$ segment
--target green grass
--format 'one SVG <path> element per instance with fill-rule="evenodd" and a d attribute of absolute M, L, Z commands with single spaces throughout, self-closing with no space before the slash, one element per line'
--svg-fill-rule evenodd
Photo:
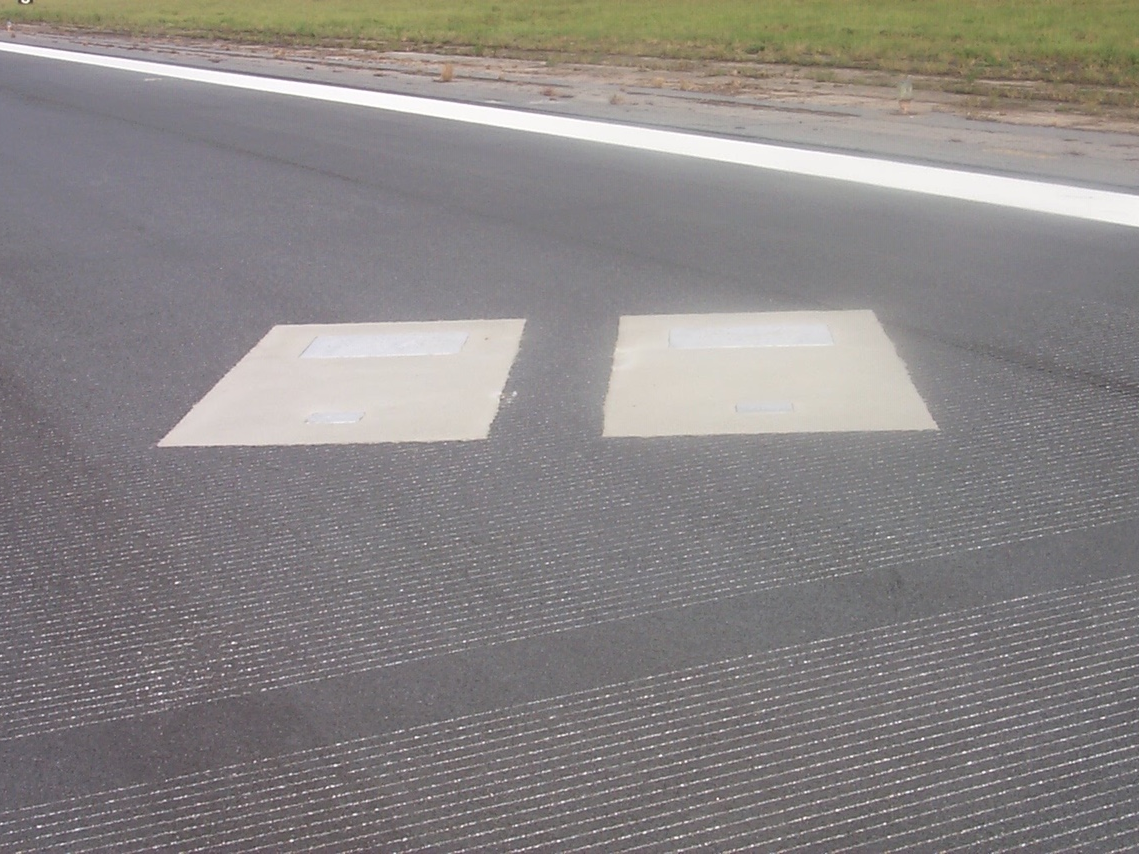
<path fill-rule="evenodd" d="M 641 56 L 670 59 L 748 60 L 951 75 L 1139 87 L 1139 0 L 227 0 L 37 0 L 29 7 L 8 6 L 12 20 L 33 20 L 127 33 L 204 35 L 262 42 L 339 42 L 382 48 L 568 57 Z"/>

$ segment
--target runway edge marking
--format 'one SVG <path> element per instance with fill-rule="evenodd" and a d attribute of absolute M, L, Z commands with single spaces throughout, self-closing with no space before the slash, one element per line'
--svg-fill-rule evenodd
<path fill-rule="evenodd" d="M 287 80 L 25 45 L 0 44 L 0 52 L 271 94 L 283 95 L 601 144 L 890 189 L 1130 227 L 1139 229 L 1139 195 L 822 151 L 792 148 L 762 143 L 568 117 L 307 82 Z"/>

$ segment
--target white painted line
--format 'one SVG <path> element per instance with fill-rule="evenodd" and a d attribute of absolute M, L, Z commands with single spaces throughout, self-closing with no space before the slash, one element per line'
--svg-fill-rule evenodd
<path fill-rule="evenodd" d="M 397 333 L 370 335 L 318 335 L 301 355 L 301 358 L 315 358 L 319 359 L 449 355 L 458 354 L 469 337 L 468 332 L 440 332 L 436 333 Z"/>
<path fill-rule="evenodd" d="M 402 95 L 170 65 L 15 44 L 0 44 L 0 52 L 67 62 L 266 93 L 298 97 L 505 129 L 669 154 L 961 200 L 1139 228 L 1139 195 L 1099 190 L 862 157 L 647 128 Z"/>
<path fill-rule="evenodd" d="M 669 347 L 676 349 L 699 349 L 769 347 L 829 346 L 835 344 L 826 324 L 766 324 L 764 325 L 717 327 L 680 327 L 672 329 L 669 336 Z"/>

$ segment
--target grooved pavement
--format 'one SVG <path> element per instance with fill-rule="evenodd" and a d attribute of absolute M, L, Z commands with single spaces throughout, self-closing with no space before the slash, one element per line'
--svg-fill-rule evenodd
<path fill-rule="evenodd" d="M 1139 328 L 1136 315 L 1089 315 L 1063 339 L 1050 338 L 1052 364 L 1027 368 L 988 354 L 962 354 L 935 342 L 916 359 L 918 381 L 943 431 L 936 435 L 795 436 L 770 439 L 607 440 L 579 435 L 570 455 L 509 421 L 532 397 L 525 387 L 485 449 L 454 446 L 343 452 L 342 456 L 241 449 L 215 456 L 154 450 L 142 462 L 122 460 L 104 504 L 126 508 L 121 528 L 106 531 L 101 562 L 60 562 L 90 549 L 90 527 L 70 531 L 42 512 L 73 474 L 25 471 L 16 457 L 10 506 L 22 522 L 0 549 L 7 571 L 0 582 L 20 651 L 20 671 L 0 687 L 6 713 L 0 737 L 16 737 L 359 671 L 482 645 L 642 615 L 663 609 L 1087 527 L 1139 515 L 1139 418 L 1129 377 L 1137 367 L 1123 328 Z M 272 509 L 253 530 L 232 527 L 233 497 Z M 1109 365 L 1099 385 L 1063 373 L 1065 361 L 1083 358 Z M 82 594 L 46 603 L 39 591 L 60 573 Z M 140 560 L 148 572 L 128 582 L 140 595 L 127 601 L 116 573 Z M 319 484 L 307 482 L 303 470 L 317 460 L 338 474 Z M 233 461 L 208 482 L 196 483 L 209 460 Z M 371 464 L 380 459 L 382 490 L 356 474 Z M 181 547 L 175 551 L 144 546 L 168 536 Z M 474 493 L 501 496 L 489 505 L 470 500 Z M 620 475 L 635 456 L 635 475 Z"/>
<path fill-rule="evenodd" d="M 1134 704 L 1139 697 L 1139 581 L 1129 579 L 1080 587 L 751 656 L 315 750 L 0 815 L 0 843 L 75 851 L 177 847 L 180 851 L 369 849 L 408 850 L 619 850 L 624 848 L 805 851 L 839 847 L 885 851 L 1092 847 L 1096 850 L 1127 850 L 1138 816 L 1127 797 L 1139 780 L 1139 747 L 1133 738 Z M 1077 829 L 1060 825 L 1076 816 L 1084 820 Z"/>
<path fill-rule="evenodd" d="M 8 157 L 0 203 L 0 781 L 1 847 L 244 849 L 744 847 L 998 850 L 1124 847 L 1137 831 L 1134 571 L 1139 553 L 1139 310 L 1135 235 L 1122 229 L 594 147 L 318 105 L 42 65 L 0 55 L 0 146 Z M 602 407 L 620 315 L 873 309 L 941 430 L 936 433 L 602 439 Z M 274 325 L 476 318 L 523 317 L 527 323 L 499 416 L 485 442 L 328 448 L 155 448 L 157 441 Z"/>

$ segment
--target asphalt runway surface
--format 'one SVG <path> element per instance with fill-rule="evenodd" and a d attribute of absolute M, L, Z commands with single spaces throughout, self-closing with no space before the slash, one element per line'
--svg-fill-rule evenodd
<path fill-rule="evenodd" d="M 1136 229 L 661 155 L 0 54 L 0 590 L 0 850 L 796 850 L 1128 850 L 1139 832 L 1139 275 Z M 605 398 L 621 316 L 870 309 L 888 335 L 939 430 L 605 438 Z M 276 325 L 521 318 L 526 324 L 489 437 L 480 441 L 277 447 L 157 447 L 174 425 Z"/>

